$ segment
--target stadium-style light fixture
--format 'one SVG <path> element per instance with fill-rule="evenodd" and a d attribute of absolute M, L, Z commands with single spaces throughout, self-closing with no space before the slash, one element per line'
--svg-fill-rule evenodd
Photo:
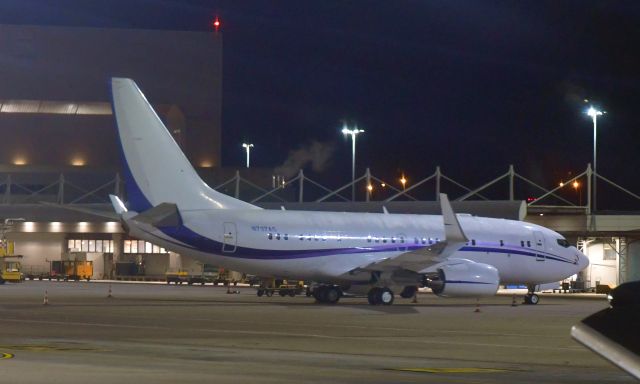
<path fill-rule="evenodd" d="M 249 168 L 250 164 L 250 151 L 254 146 L 253 144 L 247 143 L 243 143 L 242 146 L 243 147 L 246 149 L 246 168 Z"/>
<path fill-rule="evenodd" d="M 355 165 L 356 141 L 356 137 L 359 133 L 363 133 L 364 131 L 355 126 L 354 129 L 349 129 L 345 123 L 343 126 L 342 133 L 346 136 L 351 134 L 352 144 L 352 201 L 355 201 Z"/>

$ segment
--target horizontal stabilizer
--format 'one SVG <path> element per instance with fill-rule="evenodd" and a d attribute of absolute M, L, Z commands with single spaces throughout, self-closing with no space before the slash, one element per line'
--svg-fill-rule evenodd
<path fill-rule="evenodd" d="M 162 203 L 157 206 L 152 208 L 133 217 L 132 220 L 151 225 L 155 227 L 176 227 L 182 225 L 182 220 L 176 204 L 168 203 Z"/>
<path fill-rule="evenodd" d="M 119 215 L 112 211 L 108 211 L 99 209 L 94 209 L 88 208 L 84 206 L 80 206 L 69 204 L 59 204 L 41 201 L 40 204 L 48 206 L 82 213 L 104 218 L 110 219 L 114 221 L 118 221 L 120 219 Z"/>

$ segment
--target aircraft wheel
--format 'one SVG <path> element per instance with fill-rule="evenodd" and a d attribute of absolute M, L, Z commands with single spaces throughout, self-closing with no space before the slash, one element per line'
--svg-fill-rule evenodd
<path fill-rule="evenodd" d="M 314 289 L 313 294 L 314 298 L 319 302 L 322 303 L 326 302 L 327 298 L 327 287 L 325 286 L 321 286 Z"/>
<path fill-rule="evenodd" d="M 380 304 L 380 298 L 381 288 L 375 287 L 368 292 L 368 301 L 370 305 L 376 305 Z"/>
<path fill-rule="evenodd" d="M 385 288 L 380 291 L 379 296 L 379 302 L 384 305 L 390 305 L 393 303 L 394 299 L 394 294 L 392 290 L 388 288 Z"/>
<path fill-rule="evenodd" d="M 334 304 L 338 302 L 341 296 L 341 293 L 339 288 L 335 287 L 327 287 L 325 295 L 325 302 L 329 303 L 330 304 Z"/>
<path fill-rule="evenodd" d="M 416 286 L 405 286 L 403 290 L 400 294 L 401 297 L 404 298 L 411 298 L 416 294 L 417 288 Z"/>

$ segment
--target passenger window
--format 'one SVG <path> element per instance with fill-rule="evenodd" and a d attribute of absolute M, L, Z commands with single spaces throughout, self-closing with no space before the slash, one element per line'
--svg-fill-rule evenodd
<path fill-rule="evenodd" d="M 404 237 L 401 236 L 400 238 L 400 242 L 403 243 L 405 243 L 405 241 Z"/>
<path fill-rule="evenodd" d="M 527 247 L 531 247 L 531 245 L 530 241 L 527 241 Z"/>
<path fill-rule="evenodd" d="M 521 241 L 521 247 L 524 247 L 524 241 Z"/>
<path fill-rule="evenodd" d="M 475 246 L 476 244 L 476 240 L 474 239 L 472 239 L 472 245 Z"/>
<path fill-rule="evenodd" d="M 500 246 L 504 246 L 504 241 L 502 240 L 500 240 Z"/>
<path fill-rule="evenodd" d="M 367 242 L 370 243 L 372 242 L 372 236 L 369 235 L 367 238 Z"/>
<path fill-rule="evenodd" d="M 288 240 L 288 234 L 285 234 L 284 236 L 284 240 Z"/>
<path fill-rule="evenodd" d="M 419 244 L 419 241 L 417 237 L 415 237 L 414 240 L 414 244 Z"/>
<path fill-rule="evenodd" d="M 278 232 L 276 235 L 276 239 L 279 240 L 280 240 L 280 235 Z"/>
<path fill-rule="evenodd" d="M 268 235 L 268 239 L 271 240 L 273 239 L 273 237 L 272 233 L 269 233 Z"/>
<path fill-rule="evenodd" d="M 427 243 L 427 239 L 426 238 L 422 238 L 422 244 L 426 244 Z M 431 242 L 429 239 L 429 244 L 431 244 Z"/>
<path fill-rule="evenodd" d="M 377 237 L 374 238 L 375 243 L 379 243 L 379 238 Z"/>
<path fill-rule="evenodd" d="M 396 242 L 396 238 L 394 237 L 392 237 L 391 240 L 392 243 L 395 243 Z"/>
<path fill-rule="evenodd" d="M 299 236 L 299 240 L 303 241 L 304 239 L 304 237 L 301 233 Z"/>
<path fill-rule="evenodd" d="M 387 239 L 383 237 L 382 240 L 383 243 L 386 243 L 387 241 Z"/>

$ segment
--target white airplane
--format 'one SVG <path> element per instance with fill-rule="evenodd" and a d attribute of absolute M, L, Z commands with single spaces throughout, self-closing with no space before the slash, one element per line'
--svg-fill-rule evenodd
<path fill-rule="evenodd" d="M 539 300 L 534 287 L 539 284 L 559 281 L 577 273 L 588 265 L 588 259 L 558 233 L 534 224 L 510 220 L 476 217 L 454 213 L 446 195 L 441 195 L 442 215 L 354 213 L 266 210 L 215 191 L 203 182 L 133 80 L 121 78 L 112 78 L 113 106 L 121 144 L 128 201 L 127 207 L 116 195 L 111 197 L 116 212 L 131 235 L 209 264 L 264 277 L 291 278 L 316 282 L 314 296 L 319 302 L 336 303 L 344 293 L 367 293 L 370 304 L 393 304 L 395 291 L 402 291 L 401 296 L 412 297 L 418 285 L 428 286 L 441 297 L 494 295 L 500 284 L 526 284 L 530 289 L 524 301 L 535 305 Z"/>

